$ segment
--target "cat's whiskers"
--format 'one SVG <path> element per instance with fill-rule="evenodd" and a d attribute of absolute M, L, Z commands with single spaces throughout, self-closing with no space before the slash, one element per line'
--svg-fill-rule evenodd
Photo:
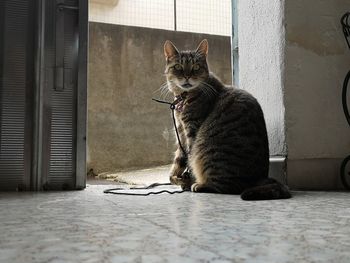
<path fill-rule="evenodd" d="M 211 98 L 212 96 L 212 94 L 208 91 L 210 90 L 206 90 L 208 89 L 204 86 L 202 89 L 203 92 L 206 97 Z"/>
<path fill-rule="evenodd" d="M 165 86 L 167 86 L 168 83 L 167 82 L 163 82 L 160 86 L 159 88 L 152 92 L 155 93 L 159 91 Z"/>
<path fill-rule="evenodd" d="M 207 87 L 206 88 L 211 95 L 211 96 L 215 97 L 217 94 L 217 93 L 214 89 Z"/>
<path fill-rule="evenodd" d="M 213 88 L 214 87 L 206 82 L 202 81 L 201 81 L 199 82 L 209 88 L 212 92 L 217 93 L 217 91 Z"/>
<path fill-rule="evenodd" d="M 160 87 L 153 92 L 154 93 L 160 92 L 160 98 L 164 99 L 167 98 L 170 93 L 169 87 L 169 83 L 170 83 L 174 82 L 171 80 L 167 80 L 169 81 L 164 82 Z"/>
<path fill-rule="evenodd" d="M 203 84 L 202 87 L 202 89 L 205 94 L 208 98 L 211 98 L 217 95 L 217 91 L 209 84 L 205 82 L 202 81 L 199 83 Z"/>
<path fill-rule="evenodd" d="M 166 99 L 170 93 L 170 91 L 167 87 L 166 89 L 164 89 L 161 95 L 162 100 L 163 99 Z"/>
<path fill-rule="evenodd" d="M 168 87 L 168 85 L 167 85 L 165 86 L 164 86 L 161 92 L 161 98 L 165 99 L 169 95 L 170 91 Z"/>
<path fill-rule="evenodd" d="M 215 94 L 210 88 L 206 87 L 204 89 L 206 90 L 209 95 L 207 96 L 210 98 L 212 98 L 216 96 L 216 92 Z"/>
<path fill-rule="evenodd" d="M 164 91 L 164 89 L 167 89 L 167 82 L 166 82 L 162 84 L 159 88 L 154 91 L 153 92 L 153 93 L 157 93 L 160 92 L 162 94 Z"/>

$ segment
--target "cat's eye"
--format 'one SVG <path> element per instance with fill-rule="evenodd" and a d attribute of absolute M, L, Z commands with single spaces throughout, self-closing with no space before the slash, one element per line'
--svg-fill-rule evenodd
<path fill-rule="evenodd" d="M 194 72 L 195 71 L 198 71 L 200 68 L 201 67 L 197 64 L 196 63 L 193 67 Z"/>
<path fill-rule="evenodd" d="M 182 68 L 183 67 L 179 64 L 177 64 L 173 67 L 177 70 L 181 70 Z"/>

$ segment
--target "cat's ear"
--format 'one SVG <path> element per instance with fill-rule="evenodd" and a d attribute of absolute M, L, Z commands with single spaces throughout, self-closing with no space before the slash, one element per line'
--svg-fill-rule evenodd
<path fill-rule="evenodd" d="M 203 55 L 206 57 L 208 53 L 208 43 L 207 39 L 205 39 L 201 41 L 197 48 L 196 53 L 200 53 L 198 54 Z"/>
<path fill-rule="evenodd" d="M 167 40 L 164 45 L 164 54 L 166 58 L 166 60 L 168 60 L 175 56 L 179 54 L 178 50 L 177 49 L 173 43 L 171 41 Z"/>

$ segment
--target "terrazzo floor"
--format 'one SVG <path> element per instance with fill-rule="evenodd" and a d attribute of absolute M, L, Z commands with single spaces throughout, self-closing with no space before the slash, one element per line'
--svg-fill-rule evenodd
<path fill-rule="evenodd" d="M 145 197 L 107 195 L 102 191 L 112 185 L 90 185 L 83 191 L 37 193 L 0 193 L 0 262 L 55 262 L 68 262 L 227 262 L 350 262 L 350 194 L 337 192 L 294 192 L 294 198 L 287 200 L 248 202 L 242 200 L 237 196 L 191 193 L 154 195 Z"/>

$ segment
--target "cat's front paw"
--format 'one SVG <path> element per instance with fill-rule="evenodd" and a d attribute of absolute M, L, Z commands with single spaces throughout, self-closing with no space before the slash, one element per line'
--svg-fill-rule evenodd
<path fill-rule="evenodd" d="M 175 185 L 181 185 L 182 183 L 182 178 L 176 175 L 171 175 L 170 178 L 169 177 L 171 183 Z"/>
<path fill-rule="evenodd" d="M 193 192 L 198 192 L 198 190 L 199 190 L 201 185 L 197 183 L 195 183 L 190 186 L 190 190 Z"/>
<path fill-rule="evenodd" d="M 170 181 L 171 183 L 176 185 L 180 185 L 183 190 L 185 191 L 189 191 L 191 190 L 191 186 L 193 182 L 193 179 L 190 173 L 186 171 L 182 175 L 174 176 L 170 176 Z"/>

